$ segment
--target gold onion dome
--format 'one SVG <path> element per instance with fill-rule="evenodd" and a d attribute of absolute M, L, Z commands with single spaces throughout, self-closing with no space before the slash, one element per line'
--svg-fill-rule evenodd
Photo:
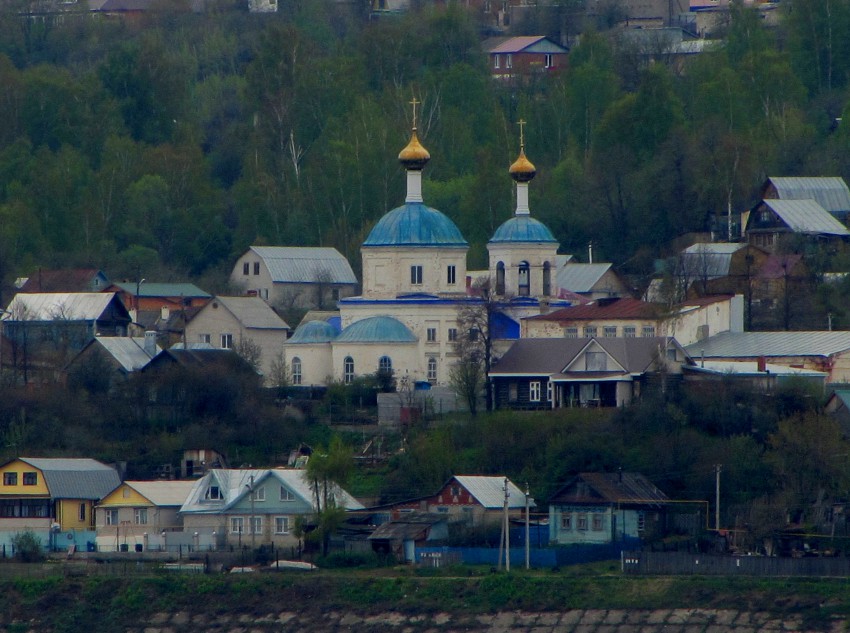
<path fill-rule="evenodd" d="M 516 160 L 510 167 L 509 171 L 511 176 L 516 182 L 525 183 L 530 181 L 536 176 L 536 168 L 526 157 L 522 148 L 519 156 Z"/>
<path fill-rule="evenodd" d="M 414 128 L 409 142 L 405 148 L 399 153 L 398 158 L 401 164 L 406 168 L 410 170 L 422 170 L 430 159 L 430 154 L 420 142 L 416 133 L 416 128 Z"/>

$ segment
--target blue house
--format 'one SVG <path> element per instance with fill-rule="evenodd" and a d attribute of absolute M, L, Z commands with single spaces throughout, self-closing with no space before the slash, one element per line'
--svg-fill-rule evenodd
<path fill-rule="evenodd" d="M 550 542 L 561 545 L 586 544 L 605 544 L 632 538 L 642 539 L 659 531 L 665 524 L 665 506 L 669 498 L 641 474 L 622 472 L 614 473 L 580 473 L 557 492 L 550 501 L 549 512 Z"/>

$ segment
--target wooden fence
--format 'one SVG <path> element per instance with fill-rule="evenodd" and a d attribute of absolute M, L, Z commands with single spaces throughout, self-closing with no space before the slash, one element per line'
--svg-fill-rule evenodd
<path fill-rule="evenodd" d="M 662 552 L 635 551 L 623 553 L 621 561 L 624 573 L 635 575 L 730 575 L 753 576 L 776 576 L 850 577 L 850 558 L 838 557 L 833 558 L 823 557 L 787 558 L 757 556 L 742 556 L 699 554 L 683 552 Z"/>

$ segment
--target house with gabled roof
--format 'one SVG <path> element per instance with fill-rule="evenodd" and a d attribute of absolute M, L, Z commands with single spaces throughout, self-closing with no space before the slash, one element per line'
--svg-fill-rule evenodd
<path fill-rule="evenodd" d="M 106 390 L 110 390 L 119 383 L 124 381 L 132 374 L 144 368 L 162 350 L 156 343 L 156 332 L 148 332 L 145 337 L 93 337 L 86 346 L 69 361 L 65 368 L 66 376 L 75 376 L 84 382 L 93 381 L 103 386 Z"/>
<path fill-rule="evenodd" d="M 102 292 L 109 284 L 109 279 L 103 271 L 92 268 L 64 269 L 54 269 L 44 270 L 40 268 L 20 286 L 19 292 L 28 293 L 52 293 L 61 292 L 68 293 L 91 292 Z"/>
<path fill-rule="evenodd" d="M 283 354 L 283 346 L 289 335 L 289 325 L 261 298 L 254 296 L 217 296 L 199 311 L 198 314 L 185 326 L 185 338 L 188 343 L 210 343 L 214 348 L 244 350 L 250 347 L 252 352 L 258 352 L 259 370 L 267 377 L 272 376 L 272 365 Z"/>
<path fill-rule="evenodd" d="M 180 510 L 184 530 L 207 535 L 216 534 L 216 545 L 249 545 L 256 546 L 273 543 L 276 547 L 290 547 L 298 544 L 298 538 L 293 534 L 296 518 L 313 516 L 317 511 L 317 491 L 303 470 L 275 468 L 271 469 L 212 469 L 196 482 Z M 335 506 L 350 511 L 363 509 L 363 505 L 338 485 L 330 482 L 330 498 Z"/>
<path fill-rule="evenodd" d="M 643 475 L 639 473 L 618 471 L 614 473 L 589 472 L 579 473 L 556 492 L 550 500 L 549 511 L 550 542 L 560 545 L 589 544 L 601 544 L 633 539 L 642 539 L 659 533 L 665 526 L 665 505 L 670 499 Z"/>
<path fill-rule="evenodd" d="M 764 199 L 753 207 L 747 215 L 744 225 L 745 234 L 748 242 L 771 252 L 778 250 L 781 242 L 794 235 L 820 242 L 835 242 L 846 241 L 850 236 L 850 232 L 841 222 L 814 199 L 790 200 Z"/>
<path fill-rule="evenodd" d="M 120 477 L 115 469 L 95 460 L 86 458 L 44 458 L 20 457 L 0 465 L 0 540 L 8 546 L 11 536 L 24 530 L 31 530 L 47 545 L 54 549 L 66 549 L 70 546 L 85 548 L 87 542 L 93 539 L 95 503 L 120 484 Z"/>
<path fill-rule="evenodd" d="M 230 275 L 230 284 L 245 294 L 254 294 L 271 304 L 283 308 L 308 308 L 327 309 L 335 307 L 337 300 L 356 294 L 358 282 L 347 259 L 334 247 L 251 246 L 248 251 L 238 258 Z"/>
<path fill-rule="evenodd" d="M 682 364 L 693 362 L 683 347 L 673 337 L 613 338 L 551 338 L 521 339 L 517 340 L 489 373 L 494 390 L 496 407 L 510 409 L 544 409 L 564 407 L 606 407 L 623 406 L 640 397 L 652 377 L 666 382 L 681 379 Z"/>
<path fill-rule="evenodd" d="M 557 72 L 566 65 L 568 50 L 559 44 L 542 35 L 535 36 L 520 36 L 504 38 L 495 38 L 485 41 L 484 46 L 490 61 L 491 74 L 494 78 L 502 80 L 519 79 L 527 79 L 533 76 L 541 76 Z"/>
<path fill-rule="evenodd" d="M 774 177 L 767 178 L 761 189 L 761 197 L 764 201 L 768 199 L 791 200 L 813 200 L 844 224 L 850 212 L 850 189 L 842 177 Z"/>
<path fill-rule="evenodd" d="M 569 291 L 590 299 L 617 297 L 627 297 L 631 294 L 626 284 L 613 268 L 613 263 L 583 263 L 569 262 L 557 271 L 556 282 L 559 291 Z"/>
<path fill-rule="evenodd" d="M 162 532 L 182 530 L 182 523 L 178 516 L 178 512 L 194 486 L 195 480 L 155 480 L 151 481 L 126 481 L 104 496 L 95 509 L 96 542 L 98 551 L 139 551 L 162 548 Z"/>

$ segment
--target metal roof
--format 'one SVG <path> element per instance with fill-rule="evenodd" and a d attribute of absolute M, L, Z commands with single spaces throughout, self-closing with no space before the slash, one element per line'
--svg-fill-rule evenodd
<path fill-rule="evenodd" d="M 270 246 L 251 246 L 250 250 L 257 254 L 263 261 L 267 268 L 273 282 L 280 283 L 309 283 L 356 284 L 357 280 L 348 261 L 339 251 L 331 247 L 292 247 Z"/>
<path fill-rule="evenodd" d="M 618 298 L 611 301 L 605 300 L 583 305 L 567 307 L 550 313 L 529 317 L 525 320 L 538 321 L 556 321 L 611 319 L 656 319 L 662 315 L 664 307 L 660 304 L 651 303 L 632 298 Z"/>
<path fill-rule="evenodd" d="M 539 221 L 527 215 L 515 216 L 506 221 L 498 227 L 489 243 L 512 243 L 517 242 L 526 243 L 530 242 L 535 243 L 558 243 L 546 225 Z"/>
<path fill-rule="evenodd" d="M 761 356 L 770 357 L 795 356 L 820 356 L 825 357 L 850 350 L 850 331 L 798 331 L 796 332 L 723 332 L 704 340 L 686 347 L 687 352 L 697 361 L 703 355 L 707 358 L 748 358 Z"/>
<path fill-rule="evenodd" d="M 767 182 L 775 187 L 780 200 L 797 200 L 812 199 L 818 202 L 823 208 L 832 213 L 850 211 L 850 190 L 842 177 L 769 177 Z"/>
<path fill-rule="evenodd" d="M 230 508 L 246 496 L 251 485 L 256 486 L 270 478 L 275 479 L 315 510 L 315 494 L 304 470 L 275 468 L 277 469 L 212 469 L 195 483 L 180 510 L 182 512 L 219 513 Z M 339 486 L 335 486 L 334 496 L 337 506 L 350 510 L 359 510 L 365 507 Z M 203 499 L 209 485 L 219 485 L 223 498 L 219 502 Z"/>
<path fill-rule="evenodd" d="M 466 489 L 474 499 L 484 507 L 490 509 L 503 508 L 505 496 L 504 488 L 505 476 L 497 476 L 457 475 L 452 478 Z M 525 507 L 525 493 L 508 479 L 508 491 L 509 495 L 508 506 L 513 509 Z"/>
<path fill-rule="evenodd" d="M 743 243 L 697 243 L 683 250 L 679 259 L 682 270 L 679 273 L 696 279 L 713 279 L 728 276 L 731 266 L 732 258 L 734 254 L 747 246 Z"/>
<path fill-rule="evenodd" d="M 557 272 L 557 283 L 559 288 L 575 292 L 590 292 L 606 272 L 611 269 L 612 263 L 569 263 Z"/>
<path fill-rule="evenodd" d="M 489 50 L 489 54 L 497 54 L 527 52 L 554 53 L 566 53 L 567 50 L 544 36 L 517 36 L 498 43 L 498 44 Z"/>
<path fill-rule="evenodd" d="M 145 339 L 142 337 L 137 338 L 123 337 L 97 337 L 92 340 L 91 344 L 99 345 L 117 361 L 125 371 L 130 372 L 138 370 L 142 368 L 153 358 L 145 352 Z M 155 348 L 155 355 L 162 350 L 158 345 Z"/>
<path fill-rule="evenodd" d="M 297 327 L 294 334 L 287 342 L 287 344 L 303 344 L 326 343 L 334 340 L 339 334 L 338 330 L 332 325 L 326 321 L 317 320 L 313 320 L 302 324 Z"/>
<path fill-rule="evenodd" d="M 138 285 L 138 295 L 136 294 L 137 284 L 133 282 L 122 282 L 113 284 L 132 296 L 147 297 L 176 297 L 199 298 L 210 298 L 212 295 L 202 290 L 195 285 L 190 283 L 170 283 L 148 282 L 146 281 Z"/>
<path fill-rule="evenodd" d="M 256 296 L 216 296 L 203 310 L 211 310 L 216 309 L 218 303 L 225 307 L 245 328 L 256 329 L 289 329 L 288 324 L 282 319 L 277 314 L 264 300 Z"/>
<path fill-rule="evenodd" d="M 334 341 L 336 343 L 370 343 L 374 342 L 389 343 L 415 343 L 418 339 L 403 323 L 389 316 L 375 316 L 356 321 L 344 329 Z"/>
<path fill-rule="evenodd" d="M 850 235 L 850 231 L 825 209 L 814 200 L 783 200 L 767 199 L 762 202 L 767 206 L 795 233 L 836 235 L 845 236 Z"/>
<path fill-rule="evenodd" d="M 31 321 L 50 321 L 54 320 L 73 321 L 91 321 L 99 319 L 115 298 L 115 293 L 97 292 L 99 293 L 17 293 L 0 319 L 14 321 L 22 320 Z"/>
<path fill-rule="evenodd" d="M 156 480 L 154 481 L 125 481 L 123 485 L 125 485 L 132 489 L 156 506 L 182 506 L 188 497 L 197 480 Z"/>
<path fill-rule="evenodd" d="M 82 292 L 94 290 L 93 286 L 96 279 L 102 280 L 101 285 L 104 289 L 108 284 L 108 280 L 105 274 L 100 270 L 91 268 L 77 269 L 39 270 L 32 274 L 20 288 L 20 292 L 30 293 L 35 292 Z"/>
<path fill-rule="evenodd" d="M 658 489 L 642 474 L 629 472 L 613 473 L 585 472 L 579 474 L 553 496 L 551 503 L 596 503 L 603 501 L 610 503 L 626 503 L 648 505 L 668 501 L 667 495 Z M 581 483 L 587 484 L 582 487 Z"/>
<path fill-rule="evenodd" d="M 73 499 L 101 499 L 120 484 L 120 478 L 115 469 L 95 460 L 87 458 L 36 458 L 20 457 L 20 461 L 26 463 L 42 472 L 49 492 L 52 498 Z"/>
<path fill-rule="evenodd" d="M 764 375 L 814 377 L 826 378 L 829 373 L 771 363 L 764 363 L 764 370 L 759 370 L 759 361 L 708 360 L 703 362 L 699 361 L 696 365 L 686 368 L 691 371 L 722 375 L 738 375 L 749 376 Z"/>
<path fill-rule="evenodd" d="M 362 247 L 391 246 L 439 247 L 467 248 L 468 244 L 455 224 L 450 218 L 439 211 L 418 202 L 409 202 L 385 214 L 372 229 Z"/>

